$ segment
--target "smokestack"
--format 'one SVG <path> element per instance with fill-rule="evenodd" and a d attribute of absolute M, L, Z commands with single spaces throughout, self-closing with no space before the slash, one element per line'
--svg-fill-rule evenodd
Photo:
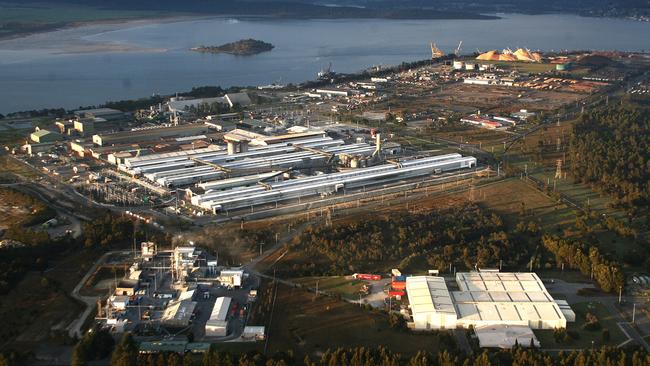
<path fill-rule="evenodd" d="M 376 147 L 375 154 L 380 154 L 381 150 L 381 134 L 379 133 L 377 133 L 375 137 L 376 141 Z"/>

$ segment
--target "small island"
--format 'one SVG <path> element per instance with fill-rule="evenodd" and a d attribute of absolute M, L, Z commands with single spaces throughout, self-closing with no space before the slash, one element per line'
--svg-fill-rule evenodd
<path fill-rule="evenodd" d="M 190 50 L 194 51 L 208 53 L 226 53 L 236 55 L 246 56 L 258 54 L 263 52 L 270 51 L 275 47 L 269 43 L 253 39 L 247 39 L 216 46 L 203 46 L 195 47 Z"/>

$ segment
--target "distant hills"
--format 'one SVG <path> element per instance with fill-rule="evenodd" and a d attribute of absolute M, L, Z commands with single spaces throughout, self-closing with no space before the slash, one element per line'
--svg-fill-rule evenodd
<path fill-rule="evenodd" d="M 636 14 L 649 14 L 650 4 L 647 0 L 520 0 L 347 0 L 187 0 L 180 1 L 176 0 L 48 0 L 47 3 L 77 4 L 119 10 L 171 11 L 176 12 L 251 15 L 281 17 L 358 18 L 410 18 L 414 19 L 431 18 L 481 18 L 480 14 L 502 12 L 513 12 L 534 14 L 541 13 L 570 13 L 587 15 Z M 2 1 L 24 4 L 43 4 L 44 0 L 4 0 Z"/>

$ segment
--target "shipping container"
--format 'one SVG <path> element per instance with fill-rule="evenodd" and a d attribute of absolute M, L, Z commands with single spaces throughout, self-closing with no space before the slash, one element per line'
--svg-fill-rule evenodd
<path fill-rule="evenodd" d="M 364 280 L 369 280 L 376 281 L 381 280 L 381 276 L 380 275 L 370 274 L 359 274 L 355 273 L 352 278 Z"/>
<path fill-rule="evenodd" d="M 405 282 L 406 280 L 406 276 L 404 275 L 400 275 L 398 276 L 394 276 L 393 278 L 393 282 Z"/>
<path fill-rule="evenodd" d="M 405 292 L 403 291 L 389 291 L 388 296 L 393 297 L 400 297 L 405 295 Z"/>
<path fill-rule="evenodd" d="M 392 282 L 391 286 L 393 290 L 405 290 L 406 288 L 406 282 Z"/>

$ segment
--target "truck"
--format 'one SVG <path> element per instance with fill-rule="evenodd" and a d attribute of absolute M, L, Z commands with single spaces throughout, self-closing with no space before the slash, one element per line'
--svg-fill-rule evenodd
<path fill-rule="evenodd" d="M 371 274 L 362 274 L 356 273 L 351 276 L 355 279 L 366 280 L 377 281 L 381 280 L 381 275 Z"/>

